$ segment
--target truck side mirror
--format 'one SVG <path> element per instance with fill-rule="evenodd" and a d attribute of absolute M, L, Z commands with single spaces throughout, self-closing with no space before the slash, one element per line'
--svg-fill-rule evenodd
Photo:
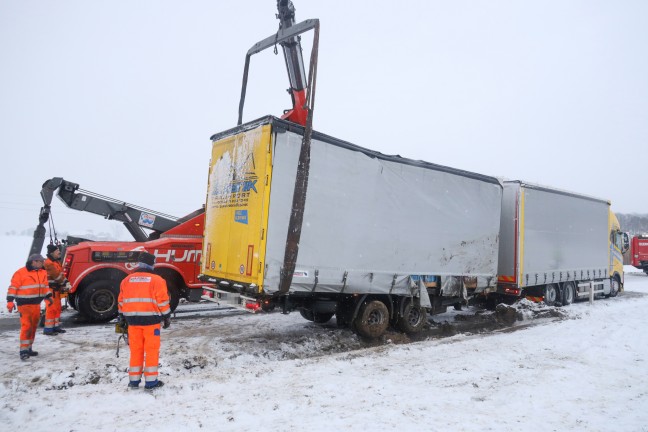
<path fill-rule="evenodd" d="M 628 250 L 630 245 L 629 236 L 627 232 L 623 232 L 622 234 L 623 238 L 622 253 L 624 253 Z"/>

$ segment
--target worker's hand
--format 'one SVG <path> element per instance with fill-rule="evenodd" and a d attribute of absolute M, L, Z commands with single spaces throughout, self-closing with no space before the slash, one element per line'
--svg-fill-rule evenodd
<path fill-rule="evenodd" d="M 62 292 L 66 293 L 70 292 L 71 288 L 71 286 L 70 282 L 66 280 L 62 290 Z"/>
<path fill-rule="evenodd" d="M 124 328 L 126 327 L 127 323 L 127 322 L 123 314 L 119 314 L 117 323 L 119 327 Z"/>
<path fill-rule="evenodd" d="M 10 313 L 14 310 L 15 306 L 13 302 L 7 302 L 7 309 L 9 313 Z"/>
<path fill-rule="evenodd" d="M 171 320 L 170 316 L 166 316 L 164 319 L 163 324 L 163 329 L 167 329 L 170 326 Z"/>

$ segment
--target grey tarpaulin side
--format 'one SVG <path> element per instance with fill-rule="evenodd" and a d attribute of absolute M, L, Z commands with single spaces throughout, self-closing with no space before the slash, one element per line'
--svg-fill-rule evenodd
<path fill-rule="evenodd" d="M 518 269 L 522 265 L 522 280 L 518 282 L 519 286 L 531 286 L 570 280 L 585 280 L 607 277 L 609 238 L 609 201 L 517 181 L 506 181 L 504 185 L 502 223 L 512 234 L 515 228 L 514 218 L 518 212 L 514 200 L 519 200 L 524 193 L 524 208 L 519 231 L 513 235 L 502 233 L 500 246 L 506 253 L 500 251 L 500 274 L 509 275 L 513 265 L 512 251 L 516 249 L 512 242 L 518 241 Z"/>
<path fill-rule="evenodd" d="M 396 156 L 384 155 L 314 132 L 311 153 L 310 178 L 296 269 L 291 289 L 301 291 L 364 293 L 409 293 L 409 275 L 478 276 L 494 285 L 496 279 L 499 223 L 502 186 L 495 178 Z M 274 131 L 273 166 L 268 223 L 264 288 L 269 294 L 277 290 L 283 258 L 301 138 L 301 128 L 271 117 L 258 120 L 255 126 L 272 121 Z"/>

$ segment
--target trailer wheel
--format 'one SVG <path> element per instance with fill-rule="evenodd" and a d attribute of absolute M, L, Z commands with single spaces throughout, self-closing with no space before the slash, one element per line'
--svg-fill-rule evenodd
<path fill-rule="evenodd" d="M 77 298 L 77 305 L 81 313 L 94 321 L 101 322 L 108 321 L 116 317 L 118 312 L 117 303 L 119 288 L 118 282 L 107 279 L 101 279 L 93 282 L 86 286 Z"/>
<path fill-rule="evenodd" d="M 302 317 L 310 321 L 320 324 L 324 324 L 328 322 L 333 317 L 334 313 L 317 313 L 305 308 L 301 308 L 300 313 Z"/>
<path fill-rule="evenodd" d="M 309 321 L 314 321 L 314 315 L 312 310 L 303 308 L 300 308 L 299 311 L 301 316 L 305 319 Z"/>
<path fill-rule="evenodd" d="M 396 325 L 398 329 L 407 334 L 416 334 L 423 330 L 424 327 L 427 322 L 427 313 L 425 309 L 418 306 L 410 298 L 405 306 L 403 310 L 403 315 L 398 318 Z"/>
<path fill-rule="evenodd" d="M 374 300 L 364 303 L 361 307 L 359 313 L 354 322 L 355 331 L 362 336 L 369 338 L 376 338 L 382 335 L 389 325 L 389 313 L 386 305 L 382 302 L 378 300 Z"/>
<path fill-rule="evenodd" d="M 556 302 L 558 296 L 558 292 L 557 288 L 555 284 L 548 284 L 545 286 L 544 293 L 544 298 L 545 304 L 549 306 L 553 306 Z"/>
<path fill-rule="evenodd" d="M 562 304 L 565 306 L 572 304 L 574 300 L 575 295 L 574 286 L 572 282 L 565 282 L 563 286 L 562 300 Z"/>

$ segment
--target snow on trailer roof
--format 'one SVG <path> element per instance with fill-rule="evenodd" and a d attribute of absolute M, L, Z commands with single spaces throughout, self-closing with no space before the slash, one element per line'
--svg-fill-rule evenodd
<path fill-rule="evenodd" d="M 503 185 L 499 178 L 482 174 L 436 164 L 426 161 L 409 159 L 398 155 L 388 155 L 356 145 L 320 132 L 313 131 L 312 139 L 321 141 L 350 150 L 363 153 L 370 157 L 435 170 L 470 178 L 488 183 Z M 304 127 L 300 125 L 280 119 L 274 116 L 268 115 L 216 134 L 212 135 L 210 139 L 215 141 L 243 132 L 253 129 L 261 125 L 267 124 L 271 124 L 275 129 L 294 132 L 303 135 Z"/>
<path fill-rule="evenodd" d="M 602 198 L 594 197 L 587 195 L 570 191 L 568 191 L 548 186 L 531 183 L 525 181 L 519 180 L 504 180 L 503 182 L 504 184 L 511 183 L 516 183 L 524 187 L 531 189 L 553 193 L 573 197 L 599 202 L 611 205 L 611 201 Z"/>

